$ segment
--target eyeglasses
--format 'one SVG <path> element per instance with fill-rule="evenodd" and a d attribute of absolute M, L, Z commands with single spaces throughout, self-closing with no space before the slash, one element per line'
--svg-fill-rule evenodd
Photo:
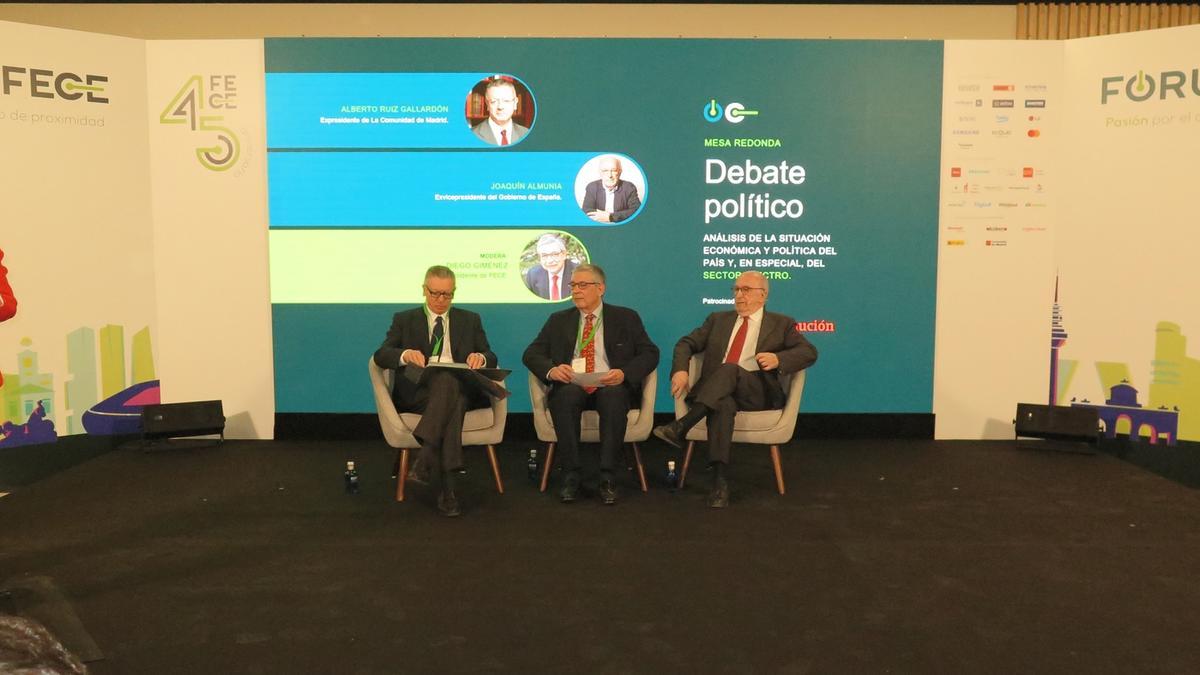
<path fill-rule="evenodd" d="M 541 258 L 552 258 L 563 257 L 567 255 L 567 253 L 564 249 L 563 251 L 543 252 L 539 252 L 538 255 Z"/>
<path fill-rule="evenodd" d="M 591 282 L 573 281 L 569 283 L 570 289 L 585 289 L 592 286 L 598 286 L 602 282 Z"/>
<path fill-rule="evenodd" d="M 498 105 L 509 105 L 515 102 L 516 99 L 512 98 L 489 98 L 488 103 L 493 106 Z"/>
<path fill-rule="evenodd" d="M 432 290 L 427 286 L 423 286 L 426 293 L 430 298 L 441 300 L 448 300 L 454 298 L 454 291 L 436 291 Z"/>
<path fill-rule="evenodd" d="M 742 294 L 746 294 L 754 290 L 766 290 L 762 287 L 734 286 L 732 289 L 734 295 Z"/>

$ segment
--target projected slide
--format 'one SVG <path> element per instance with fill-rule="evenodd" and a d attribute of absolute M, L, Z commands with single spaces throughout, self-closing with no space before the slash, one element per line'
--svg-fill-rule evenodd
<path fill-rule="evenodd" d="M 267 104 L 271 274 L 277 406 L 280 412 L 368 412 L 374 409 L 362 364 L 383 339 L 393 312 L 421 303 L 422 271 L 432 264 L 448 264 L 457 274 L 456 303 L 480 312 L 502 365 L 523 375 L 519 356 L 550 313 L 570 305 L 548 289 L 581 263 L 601 264 L 609 276 L 606 301 L 636 308 L 663 353 L 710 312 L 730 308 L 732 280 L 743 270 L 762 270 L 772 282 L 767 308 L 791 315 L 822 353 L 806 385 L 804 409 L 816 412 L 930 412 L 931 406 L 942 47 L 941 43 L 669 40 L 332 40 L 267 40 Z M 513 377 L 511 411 L 529 411 L 523 378 Z M 671 410 L 665 376 L 655 408 Z"/>

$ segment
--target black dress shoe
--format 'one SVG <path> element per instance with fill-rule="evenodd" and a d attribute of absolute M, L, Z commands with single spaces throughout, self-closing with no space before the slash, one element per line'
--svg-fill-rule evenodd
<path fill-rule="evenodd" d="M 576 501 L 579 495 L 580 487 L 580 478 L 575 473 L 567 476 L 559 492 L 560 501 L 564 503 L 570 503 Z"/>
<path fill-rule="evenodd" d="M 418 456 L 410 467 L 407 475 L 406 480 L 424 485 L 430 483 L 430 462 L 424 457 Z"/>
<path fill-rule="evenodd" d="M 714 484 L 708 495 L 707 504 L 710 508 L 728 508 L 730 495 L 728 483 L 723 480 L 717 480 Z"/>
<path fill-rule="evenodd" d="M 684 448 L 684 439 L 680 423 L 676 420 L 668 424 L 658 426 L 653 429 L 653 433 L 656 437 L 673 446 L 680 449 Z"/>
<path fill-rule="evenodd" d="M 615 505 L 617 498 L 617 494 L 615 485 L 611 480 L 601 481 L 599 488 L 599 494 L 603 504 L 608 505 Z"/>
<path fill-rule="evenodd" d="M 463 514 L 455 494 L 452 490 L 444 490 L 439 495 L 437 505 L 439 514 L 446 517 L 457 517 Z"/>

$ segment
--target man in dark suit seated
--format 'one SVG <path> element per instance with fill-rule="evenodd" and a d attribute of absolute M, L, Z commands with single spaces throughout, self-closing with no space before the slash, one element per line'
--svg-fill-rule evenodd
<path fill-rule="evenodd" d="M 570 290 L 569 284 L 576 264 L 569 256 L 566 245 L 561 236 L 549 232 L 539 237 L 536 247 L 540 263 L 528 269 L 524 275 L 524 282 L 531 291 L 543 298 L 555 301 L 566 298 Z"/>
<path fill-rule="evenodd" d="M 582 411 L 595 408 L 599 416 L 600 444 L 600 497 L 605 504 L 615 504 L 617 497 L 613 473 L 616 456 L 624 441 L 628 412 L 632 405 L 639 405 L 643 381 L 657 366 L 659 350 L 650 339 L 636 310 L 601 302 L 606 289 L 605 272 L 598 266 L 584 263 L 576 268 L 570 285 L 574 307 L 551 315 L 535 339 L 524 352 L 523 361 L 532 373 L 550 386 L 547 403 L 556 433 L 559 456 L 567 471 L 559 496 L 564 503 L 577 500 L 581 482 L 579 450 Z M 577 373 L 604 373 L 595 387 L 576 384 Z"/>
<path fill-rule="evenodd" d="M 488 396 L 475 386 L 445 370 L 427 372 L 418 385 L 405 376 L 407 367 L 423 367 L 432 362 L 466 363 L 472 369 L 497 366 L 497 357 L 491 350 L 478 313 L 451 307 L 456 286 L 454 272 L 445 266 L 433 266 L 427 270 L 423 286 L 425 302 L 422 307 L 396 313 L 384 342 L 372 357 L 379 367 L 396 369 L 392 395 L 397 411 L 420 413 L 422 417 L 413 434 L 420 443 L 416 466 L 428 472 L 434 465 L 441 468 L 441 490 L 438 500 L 438 511 L 446 516 L 459 516 L 461 512 L 455 492 L 454 475 L 463 465 L 461 440 L 463 420 L 467 410 L 489 406 Z"/>
<path fill-rule="evenodd" d="M 701 326 L 679 340 L 673 349 L 671 391 L 675 398 L 689 393 L 689 363 L 693 354 L 704 352 L 700 376 L 686 400 L 691 404 L 685 416 L 669 424 L 656 427 L 653 432 L 659 438 L 681 449 L 688 431 L 702 419 L 707 418 L 708 452 L 714 471 L 714 482 L 707 501 L 711 508 L 728 507 L 729 491 L 726 473 L 732 441 L 734 417 L 739 410 L 749 411 L 778 409 L 784 407 L 785 397 L 778 375 L 798 372 L 817 360 L 817 350 L 796 328 L 796 320 L 782 314 L 764 311 L 770 285 L 763 274 L 753 271 L 740 274 L 733 287 L 735 311 L 711 313 Z"/>
<path fill-rule="evenodd" d="M 586 186 L 582 209 L 595 222 L 620 222 L 628 218 L 640 208 L 641 203 L 635 186 L 630 182 L 621 180 L 622 168 L 620 158 L 613 156 L 606 156 L 601 159 L 599 164 L 601 179 L 591 182 Z"/>

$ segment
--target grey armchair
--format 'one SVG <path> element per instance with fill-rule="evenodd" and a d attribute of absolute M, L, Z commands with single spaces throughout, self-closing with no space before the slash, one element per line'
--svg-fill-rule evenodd
<path fill-rule="evenodd" d="M 734 422 L 733 442 L 769 445 L 779 494 L 785 494 L 785 487 L 779 452 L 779 445 L 790 441 L 794 430 L 802 396 L 805 379 L 805 370 L 781 377 L 781 383 L 787 395 L 783 409 L 737 412 Z M 679 480 L 679 487 L 683 487 L 696 441 L 708 441 L 706 420 L 702 420 L 691 428 L 686 436 L 688 443 L 685 457 Z M 694 385 L 698 379 L 704 353 L 693 354 L 689 366 L 689 385 Z M 675 402 L 676 418 L 682 418 L 687 411 L 687 405 L 682 397 L 676 397 Z"/>
<path fill-rule="evenodd" d="M 411 432 L 420 421 L 420 413 L 398 413 L 391 399 L 394 371 L 380 368 L 371 357 L 369 361 L 369 369 L 379 421 L 385 439 L 390 446 L 398 449 L 399 470 L 397 477 L 396 501 L 404 501 L 405 484 L 408 471 L 409 451 L 420 446 Z M 494 448 L 503 438 L 507 414 L 507 398 L 497 400 L 493 398 L 491 407 L 468 411 L 463 422 L 462 446 L 486 446 L 498 493 L 505 493 Z"/>

